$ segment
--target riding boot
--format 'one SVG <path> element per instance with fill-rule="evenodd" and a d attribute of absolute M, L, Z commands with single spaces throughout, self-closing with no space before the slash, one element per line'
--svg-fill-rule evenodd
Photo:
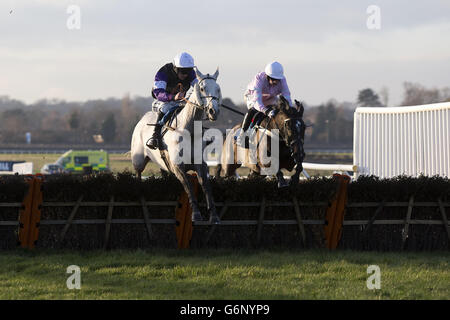
<path fill-rule="evenodd" d="M 256 112 L 256 109 L 253 108 L 249 110 L 244 117 L 242 124 L 242 126 L 238 136 L 236 138 L 236 144 L 240 146 L 242 146 L 244 145 L 244 141 L 245 133 L 248 129 L 250 125 L 251 121 L 253 117 Z"/>
<path fill-rule="evenodd" d="M 156 149 L 160 147 L 161 143 L 161 130 L 162 126 L 160 123 L 161 120 L 164 115 L 164 113 L 160 111 L 158 111 L 157 118 L 156 122 L 154 126 L 154 131 L 152 137 L 148 140 L 146 146 L 152 149 Z"/>

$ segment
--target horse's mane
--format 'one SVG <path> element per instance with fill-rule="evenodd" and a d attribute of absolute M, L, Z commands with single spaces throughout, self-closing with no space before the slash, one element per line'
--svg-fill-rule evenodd
<path fill-rule="evenodd" d="M 275 120 L 273 120 L 269 122 L 269 117 L 265 116 L 263 120 L 259 123 L 262 128 L 273 129 L 277 128 L 276 123 L 275 123 L 277 119 L 278 117 L 279 119 L 280 115 L 285 115 L 287 119 L 288 118 L 296 118 L 300 115 L 298 115 L 298 111 L 294 108 L 289 107 L 287 110 L 286 107 L 281 100 L 276 107 L 277 113 L 274 119 Z M 269 124 L 269 127 L 266 126 Z"/>

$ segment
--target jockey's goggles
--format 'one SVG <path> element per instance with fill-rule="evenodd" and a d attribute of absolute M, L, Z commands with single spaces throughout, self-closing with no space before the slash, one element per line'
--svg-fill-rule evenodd
<path fill-rule="evenodd" d="M 269 76 L 267 76 L 268 78 L 268 80 L 270 80 L 276 84 L 277 83 L 281 80 L 277 79 L 276 79 Z"/>
<path fill-rule="evenodd" d="M 184 75 L 188 75 L 193 69 L 194 68 L 177 68 L 177 72 L 178 72 Z"/>

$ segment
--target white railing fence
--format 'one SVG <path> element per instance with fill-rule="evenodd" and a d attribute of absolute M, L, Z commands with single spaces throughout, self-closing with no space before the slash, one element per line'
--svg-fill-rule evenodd
<path fill-rule="evenodd" d="M 356 108 L 354 118 L 354 165 L 358 168 L 357 175 L 375 175 L 381 178 L 388 178 L 400 175 L 417 176 L 423 174 L 429 176 L 437 175 L 449 177 L 450 171 L 450 102 L 443 103 L 408 107 L 374 108 Z"/>

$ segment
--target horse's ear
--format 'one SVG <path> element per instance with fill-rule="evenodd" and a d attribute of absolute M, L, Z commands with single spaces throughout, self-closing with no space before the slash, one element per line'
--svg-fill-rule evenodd
<path fill-rule="evenodd" d="M 199 87 L 198 83 L 196 83 L 194 87 L 194 89 L 193 93 L 195 93 L 195 97 L 197 101 L 197 103 L 201 103 L 202 100 L 201 99 Z"/>
<path fill-rule="evenodd" d="M 296 104 L 299 116 L 301 118 L 303 117 L 304 109 L 304 107 L 302 103 L 297 100 L 295 100 L 295 104 Z"/>
<path fill-rule="evenodd" d="M 196 76 L 197 77 L 199 81 L 203 79 L 205 77 L 195 66 L 194 69 Z"/>
<path fill-rule="evenodd" d="M 286 108 L 287 100 L 281 95 L 279 95 L 278 105 L 278 109 L 281 111 L 282 110 L 287 110 Z"/>
<path fill-rule="evenodd" d="M 272 106 L 275 108 L 275 109 L 280 110 L 281 106 L 281 102 L 279 99 L 278 102 Z"/>
<path fill-rule="evenodd" d="M 280 96 L 285 110 L 287 113 L 290 109 L 290 107 L 289 103 L 286 98 L 282 95 Z"/>
<path fill-rule="evenodd" d="M 219 67 L 217 67 L 216 72 L 211 76 L 216 80 L 217 80 L 219 73 Z"/>

